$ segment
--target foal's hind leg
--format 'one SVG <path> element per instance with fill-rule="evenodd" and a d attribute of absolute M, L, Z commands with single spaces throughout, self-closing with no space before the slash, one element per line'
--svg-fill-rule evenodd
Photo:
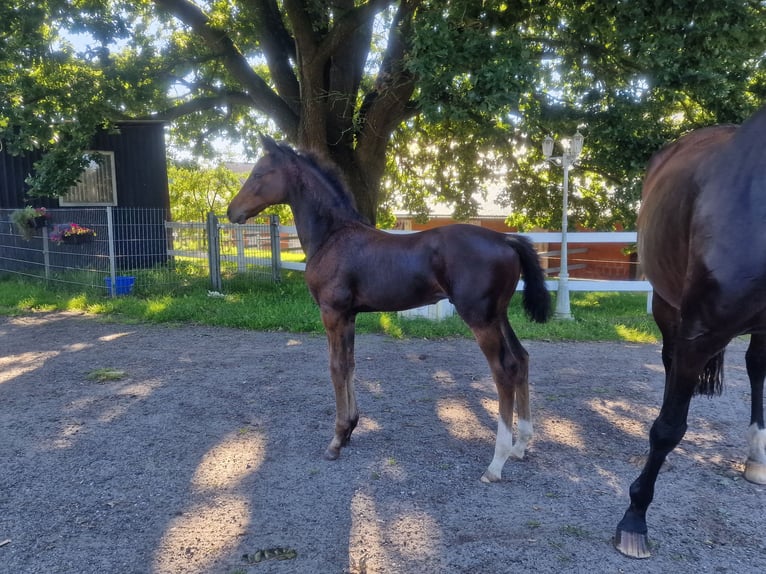
<path fill-rule="evenodd" d="M 332 311 L 322 310 L 322 317 L 328 340 L 331 377 L 334 389 L 336 402 L 336 417 L 334 437 L 326 449 L 324 455 L 328 460 L 334 460 L 338 458 L 341 447 L 346 446 L 357 423 L 359 418 L 354 389 L 353 379 L 355 367 L 354 349 L 355 327 L 355 315 L 348 316 Z"/>
<path fill-rule="evenodd" d="M 528 380 L 528 354 L 515 336 L 506 318 L 502 316 L 490 324 L 479 326 L 472 325 L 471 328 L 481 349 L 488 361 L 497 389 L 499 401 L 499 415 L 494 456 L 489 466 L 481 478 L 482 482 L 496 482 L 501 480 L 503 466 L 509 457 L 522 458 L 528 441 L 532 434 L 532 427 L 530 418 Z M 518 440 L 515 446 L 512 439 L 513 411 L 516 392 L 519 398 Z"/>
<path fill-rule="evenodd" d="M 764 428 L 763 395 L 764 378 L 766 377 L 766 336 L 753 334 L 746 355 L 746 366 L 751 386 L 751 419 L 748 431 L 749 452 L 744 476 L 748 481 L 759 484 L 766 484 L 766 432 Z"/>

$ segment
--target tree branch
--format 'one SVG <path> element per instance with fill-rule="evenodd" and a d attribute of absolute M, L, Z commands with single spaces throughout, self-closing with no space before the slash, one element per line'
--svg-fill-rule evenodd
<path fill-rule="evenodd" d="M 367 95 L 364 123 L 361 127 L 362 131 L 359 135 L 358 150 L 364 154 L 368 153 L 363 149 L 369 146 L 375 150 L 381 143 L 385 147 L 390 135 L 403 119 L 412 115 L 414 109 L 410 101 L 415 85 L 415 76 L 405 68 L 404 63 L 408 48 L 406 44 L 415 11 L 420 4 L 420 0 L 402 0 L 389 34 L 388 46 L 376 82 L 375 90 Z"/>
<path fill-rule="evenodd" d="M 304 0 L 284 0 L 284 6 L 292 26 L 298 51 L 297 56 L 298 60 L 309 58 L 307 59 L 311 60 L 315 51 L 318 40 L 309 14 L 305 8 L 305 4 Z M 303 64 L 299 61 L 298 66 Z"/>
<path fill-rule="evenodd" d="M 291 135 L 297 133 L 298 117 L 288 104 L 277 95 L 260 76 L 256 74 L 230 38 L 225 32 L 214 27 L 204 13 L 195 5 L 187 0 L 154 0 L 155 4 L 176 16 L 202 38 L 209 50 L 220 58 L 226 68 L 232 75 L 246 90 L 254 107 L 274 120 L 284 132 Z"/>
<path fill-rule="evenodd" d="M 295 40 L 287 31 L 275 0 L 245 0 L 245 3 L 251 7 L 257 18 L 259 38 L 259 42 L 270 70 L 272 79 L 279 94 L 291 108 L 296 115 L 300 113 L 300 88 L 290 60 L 297 62 Z"/>
<path fill-rule="evenodd" d="M 337 51 L 340 46 L 349 41 L 349 39 L 357 30 L 367 22 L 371 23 L 375 15 L 392 4 L 392 0 L 369 0 L 367 3 L 347 11 L 337 22 L 333 27 L 330 32 L 319 44 L 313 57 L 322 60 L 328 59 Z"/>
<path fill-rule="evenodd" d="M 192 113 L 211 109 L 222 106 L 237 106 L 252 107 L 252 100 L 248 94 L 241 92 L 231 92 L 222 94 L 215 96 L 208 96 L 200 97 L 188 100 L 178 105 L 153 115 L 151 119 L 157 119 L 170 121 Z"/>

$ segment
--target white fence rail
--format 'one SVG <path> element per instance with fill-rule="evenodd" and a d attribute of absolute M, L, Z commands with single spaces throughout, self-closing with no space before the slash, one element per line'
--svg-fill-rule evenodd
<path fill-rule="evenodd" d="M 652 288 L 649 282 L 644 280 L 612 280 L 580 279 L 570 277 L 568 282 L 570 291 L 590 292 L 594 291 L 635 292 L 644 292 L 651 293 Z M 567 234 L 569 244 L 631 244 L 637 241 L 637 232 L 571 232 Z M 219 228 L 236 236 L 237 256 L 222 255 L 221 259 L 236 261 L 240 267 L 246 264 L 267 265 L 271 263 L 268 255 L 260 254 L 256 257 L 246 257 L 243 240 L 243 230 L 252 226 L 225 223 L 218 223 Z M 561 232 L 532 232 L 518 234 L 526 237 L 536 244 L 561 244 Z M 203 259 L 208 257 L 207 251 L 199 251 L 195 252 L 176 250 L 167 252 L 171 255 L 178 255 Z M 301 271 L 305 271 L 305 263 L 281 260 L 278 265 L 283 269 Z M 293 226 L 279 225 L 279 237 L 297 237 L 297 229 Z M 204 229 L 205 223 L 189 223 L 167 222 L 167 228 L 192 227 Z M 550 279 L 546 281 L 549 290 L 556 291 L 558 287 L 558 280 Z M 418 233 L 418 231 L 386 230 L 392 234 L 405 234 Z M 253 231 L 259 231 L 266 235 L 264 224 L 252 225 Z M 518 288 L 523 288 L 523 279 Z"/>
<path fill-rule="evenodd" d="M 583 291 L 645 292 L 651 293 L 652 289 L 651 284 L 644 280 L 609 280 L 579 279 L 570 277 L 568 282 L 570 291 Z M 569 244 L 610 244 L 628 244 L 635 243 L 637 239 L 637 232 L 569 232 L 567 235 Z M 561 243 L 561 232 L 533 232 L 531 233 L 517 233 L 530 239 L 533 243 L 540 244 Z M 299 262 L 282 262 L 282 267 L 286 269 L 305 271 L 305 263 Z M 280 226 L 280 234 L 293 235 L 297 233 L 294 226 Z M 554 279 L 546 280 L 548 288 L 554 291 L 558 289 L 558 281 Z M 398 234 L 419 233 L 416 231 L 391 230 L 387 233 Z M 523 288 L 523 280 L 521 280 L 519 288 Z"/>
<path fill-rule="evenodd" d="M 651 300 L 652 288 L 650 283 L 645 280 L 610 280 L 581 279 L 569 277 L 568 286 L 569 291 L 588 292 L 647 292 L 647 312 L 651 312 Z M 637 232 L 568 232 L 568 244 L 634 244 L 637 240 Z M 403 312 L 404 316 L 424 316 L 430 318 L 441 318 L 454 314 L 454 309 L 448 302 L 443 301 L 433 305 L 425 306 Z M 530 233 L 517 233 L 528 238 L 535 244 L 561 244 L 561 232 L 532 232 Z M 299 262 L 286 262 L 281 263 L 282 268 L 301 271 L 305 271 L 305 263 Z M 294 226 L 279 226 L 280 234 L 295 235 L 297 232 Z M 550 291 L 558 291 L 558 279 L 547 279 L 546 284 Z M 389 230 L 393 234 L 404 234 L 417 233 L 418 231 Z M 522 290 L 524 285 L 522 279 L 519 283 L 518 290 Z"/>

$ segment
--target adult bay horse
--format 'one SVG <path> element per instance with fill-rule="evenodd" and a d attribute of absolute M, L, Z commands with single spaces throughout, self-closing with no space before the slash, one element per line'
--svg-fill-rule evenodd
<path fill-rule="evenodd" d="M 644 182 L 642 203 L 638 220 L 640 261 L 653 289 L 653 315 L 662 335 L 662 358 L 666 374 L 664 397 L 659 415 L 650 430 L 650 451 L 641 474 L 630 487 L 630 505 L 616 530 L 615 545 L 620 552 L 635 558 L 649 557 L 645 512 L 652 501 L 656 477 L 668 453 L 676 447 L 686 432 L 688 411 L 693 394 L 720 394 L 724 351 L 728 343 L 738 335 L 751 334 L 745 361 L 752 391 L 750 425 L 748 431 L 749 451 L 744 478 L 752 482 L 766 485 L 766 435 L 763 412 L 763 385 L 766 374 L 766 138 L 766 107 L 741 126 L 718 126 L 694 131 L 657 153 L 650 162 Z"/>
<path fill-rule="evenodd" d="M 359 417 L 353 382 L 355 318 L 359 312 L 403 310 L 449 298 L 462 318 L 471 329 L 490 366 L 499 396 L 499 415 L 494 456 L 482 479 L 486 482 L 500 481 L 502 469 L 509 456 L 522 458 L 532 433 L 528 384 L 528 354 L 516 336 L 507 318 L 507 308 L 521 273 L 524 277 L 523 305 L 532 321 L 545 322 L 550 314 L 550 298 L 536 251 L 526 238 L 498 233 L 478 226 L 456 224 L 409 235 L 393 235 L 373 228 L 355 209 L 352 198 L 336 173 L 311 155 L 298 152 L 265 136 L 261 140 L 266 153 L 258 162 L 227 210 L 231 222 L 243 223 L 270 205 L 284 203 L 291 206 L 299 239 L 306 254 L 305 281 L 318 305 L 329 343 L 330 373 L 336 400 L 335 434 L 325 452 L 326 459 L 335 460 L 349 440 Z M 512 426 L 515 395 L 518 399 L 517 441 L 513 443 Z"/>

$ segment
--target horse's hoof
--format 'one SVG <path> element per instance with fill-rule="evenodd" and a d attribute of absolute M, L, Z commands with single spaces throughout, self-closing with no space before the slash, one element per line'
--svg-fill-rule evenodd
<path fill-rule="evenodd" d="M 639 559 L 644 559 L 650 557 L 648 537 L 646 533 L 640 533 L 624 531 L 618 528 L 614 539 L 614 547 L 622 554 L 629 557 Z"/>
<path fill-rule="evenodd" d="M 323 457 L 327 460 L 333 461 L 338 459 L 340 454 L 340 449 L 337 449 L 329 447 L 325 450 Z"/>
<path fill-rule="evenodd" d="M 482 475 L 480 481 L 486 483 L 493 483 L 501 481 L 501 476 L 496 475 L 488 470 Z"/>
<path fill-rule="evenodd" d="M 509 458 L 519 461 L 523 460 L 525 455 L 525 450 L 524 448 L 518 449 L 514 448 L 512 448 L 509 454 Z"/>
<path fill-rule="evenodd" d="M 761 463 L 751 459 L 746 460 L 746 466 L 744 474 L 744 478 L 750 482 L 762 485 L 766 484 L 766 464 Z"/>

